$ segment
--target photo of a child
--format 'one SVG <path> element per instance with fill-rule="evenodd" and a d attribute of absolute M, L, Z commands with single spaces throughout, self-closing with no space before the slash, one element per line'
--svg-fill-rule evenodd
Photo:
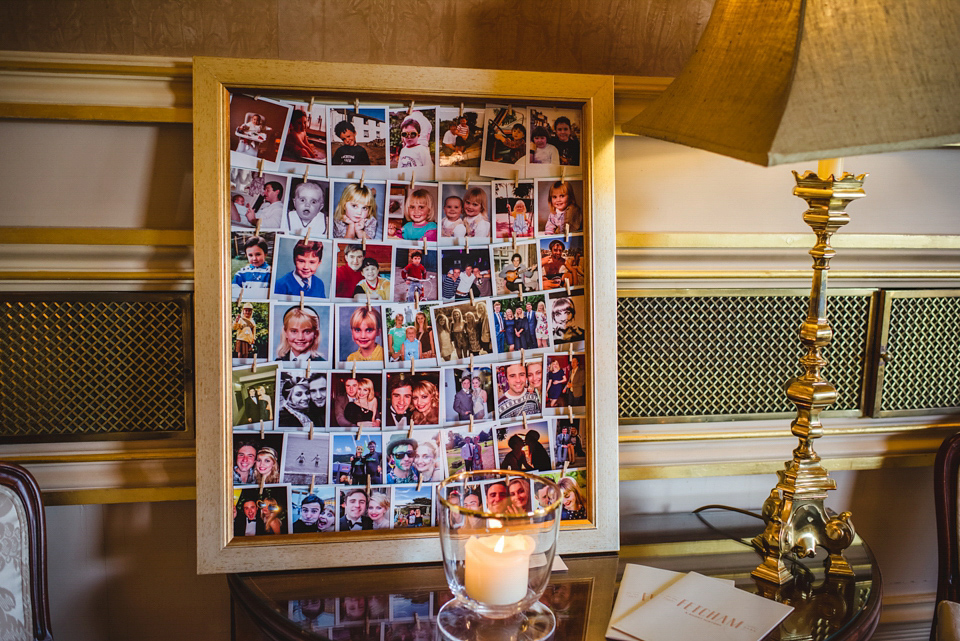
<path fill-rule="evenodd" d="M 333 216 L 333 238 L 379 240 L 381 227 L 385 184 L 366 182 L 362 185 L 354 182 L 334 181 L 333 196 L 337 203 Z"/>
<path fill-rule="evenodd" d="M 230 136 L 231 164 L 236 166 L 256 168 L 260 159 L 269 164 L 269 168 L 277 169 L 281 149 L 283 145 L 293 109 L 290 105 L 281 103 L 274 100 L 237 93 L 232 93 L 230 101 Z"/>
<path fill-rule="evenodd" d="M 415 170 L 418 177 L 423 180 L 432 180 L 434 176 L 434 153 L 435 143 L 434 124 L 437 109 L 411 110 L 406 109 L 390 110 L 390 167 L 394 170 L 393 175 L 408 179 L 412 176 L 411 171 Z"/>
<path fill-rule="evenodd" d="M 386 166 L 386 146 L 388 130 L 385 108 L 361 108 L 356 111 L 351 108 L 331 108 L 328 113 L 328 130 L 332 125 L 334 134 L 331 140 L 331 166 Z"/>
<path fill-rule="evenodd" d="M 535 232 L 534 215 L 534 181 L 522 181 L 518 183 L 505 181 L 495 181 L 493 185 L 495 210 L 496 214 L 496 238 L 500 239 L 523 238 L 532 238 Z"/>
<path fill-rule="evenodd" d="M 402 239 L 409 241 L 437 241 L 436 208 L 437 186 L 432 186 L 418 186 L 409 194 L 405 207 L 406 211 L 405 222 L 402 228 Z"/>
<path fill-rule="evenodd" d="M 472 184 L 468 187 L 461 183 L 441 183 L 443 201 L 440 240 L 441 244 L 449 244 L 462 245 L 475 239 L 478 244 L 490 243 L 491 233 L 491 225 L 489 216 L 490 190 L 489 184 Z"/>
<path fill-rule="evenodd" d="M 438 130 L 441 137 L 438 160 L 440 168 L 449 167 L 479 167 L 482 143 L 482 124 L 483 110 L 475 109 L 464 109 L 461 114 L 460 109 L 440 108 L 438 112 L 439 123 Z"/>
<path fill-rule="evenodd" d="M 524 162 L 527 148 L 526 110 L 509 106 L 488 106 L 486 110 L 484 149 L 483 157 L 485 162 L 513 165 Z M 485 170 L 481 167 L 481 172 L 486 174 Z"/>
<path fill-rule="evenodd" d="M 304 166 L 326 165 L 326 132 L 325 121 L 326 109 L 323 105 L 315 104 L 311 107 L 310 103 L 296 102 L 287 102 L 293 109 L 281 159 L 283 168 L 289 168 L 294 162 Z"/>
<path fill-rule="evenodd" d="M 300 368 L 306 367 L 308 361 L 315 363 L 330 361 L 331 307 L 326 305 L 302 306 L 276 303 L 273 307 L 272 322 L 272 355 L 275 360 L 284 362 L 285 366 Z"/>
<path fill-rule="evenodd" d="M 304 181 L 300 178 L 293 178 L 290 184 L 291 196 L 291 207 L 285 215 L 281 224 L 281 231 L 295 235 L 304 236 L 309 228 L 311 238 L 325 238 L 327 234 L 327 224 L 326 205 L 329 186 L 328 181 L 312 180 Z"/>
<path fill-rule="evenodd" d="M 305 298 L 317 299 L 326 297 L 332 274 L 332 262 L 329 258 L 329 241 L 306 240 L 293 236 L 277 235 L 276 240 L 276 251 L 273 292 L 276 299 L 283 301 L 299 300 L 301 292 Z"/>
<path fill-rule="evenodd" d="M 241 365 L 251 363 L 254 356 L 261 362 L 267 361 L 269 312 L 269 303 L 259 303 L 244 302 L 239 307 L 236 303 L 232 304 L 233 365 Z"/>
<path fill-rule="evenodd" d="M 437 265 L 438 253 L 436 249 L 425 252 L 420 249 L 397 247 L 396 253 L 394 273 L 399 276 L 395 278 L 393 299 L 397 301 L 416 302 L 420 300 L 438 300 L 438 288 Z"/>
<path fill-rule="evenodd" d="M 271 272 L 271 267 L 268 261 L 271 255 L 275 238 L 275 233 L 262 233 L 260 237 L 248 232 L 233 232 L 231 236 L 231 250 L 232 298 L 237 299 L 241 294 L 246 301 L 263 300 L 268 297 Z"/>
<path fill-rule="evenodd" d="M 550 179 L 536 181 L 538 202 L 538 230 L 540 235 L 565 235 L 569 233 L 578 233 L 583 231 L 583 215 L 579 204 L 582 200 L 583 180 L 576 180 L 558 181 Z"/>
<path fill-rule="evenodd" d="M 357 362 L 364 365 L 377 365 L 382 366 L 384 362 L 382 310 L 380 306 L 360 306 L 342 305 L 337 308 L 338 316 L 338 361 L 348 363 Z"/>

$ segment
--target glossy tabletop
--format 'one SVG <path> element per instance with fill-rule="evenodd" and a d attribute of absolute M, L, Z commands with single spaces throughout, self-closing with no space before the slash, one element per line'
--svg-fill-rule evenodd
<path fill-rule="evenodd" d="M 698 518 L 694 516 L 644 517 L 645 525 L 623 536 L 621 555 L 564 556 L 569 571 L 555 573 L 542 599 L 555 613 L 557 620 L 556 640 L 603 639 L 624 565 L 634 563 L 730 579 L 740 588 L 791 604 L 796 610 L 767 637 L 771 640 L 862 641 L 870 638 L 879 620 L 882 587 L 879 570 L 867 546 L 858 539 L 846 554 L 857 576 L 843 579 L 824 579 L 823 554 L 792 564 L 795 580 L 782 588 L 753 579 L 749 574 L 761 559 L 745 542 L 763 525 L 747 516 L 715 513 Z M 237 574 L 229 576 L 236 639 L 332 639 L 402 641 L 442 639 L 434 624 L 438 610 L 451 597 L 440 564 Z"/>

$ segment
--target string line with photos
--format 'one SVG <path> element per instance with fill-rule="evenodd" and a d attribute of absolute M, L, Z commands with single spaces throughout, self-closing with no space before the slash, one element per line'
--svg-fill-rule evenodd
<path fill-rule="evenodd" d="M 230 239 L 234 537 L 429 527 L 436 525 L 436 484 L 454 473 L 484 469 L 530 471 L 559 483 L 563 491 L 562 520 L 588 519 L 587 457 L 592 445 L 586 418 L 586 290 L 589 262 L 584 242 L 583 182 L 580 176 L 580 109 L 488 105 L 483 108 L 332 104 L 231 94 Z M 470 508 L 532 510 L 547 501 L 543 486 L 520 479 L 450 489 L 449 500 Z"/>

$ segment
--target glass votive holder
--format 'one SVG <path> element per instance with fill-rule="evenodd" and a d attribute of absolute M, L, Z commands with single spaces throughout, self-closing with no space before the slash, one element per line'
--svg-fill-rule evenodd
<path fill-rule="evenodd" d="M 559 531 L 559 510 L 562 494 L 558 485 L 551 480 L 527 473 L 501 470 L 464 471 L 448 478 L 438 486 L 438 519 L 446 580 L 458 603 L 474 613 L 489 619 L 502 619 L 546 608 L 537 603 L 549 582 Z"/>

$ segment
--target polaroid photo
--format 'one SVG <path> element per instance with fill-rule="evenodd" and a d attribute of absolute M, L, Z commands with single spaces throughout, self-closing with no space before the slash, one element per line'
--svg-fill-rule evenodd
<path fill-rule="evenodd" d="M 550 329 L 551 336 L 554 346 L 565 346 L 572 345 L 575 350 L 584 350 L 585 333 L 586 301 L 583 289 L 573 290 L 569 295 L 565 292 L 548 293 Z"/>
<path fill-rule="evenodd" d="M 393 514 L 394 528 L 410 528 L 431 527 L 433 523 L 434 503 L 435 490 L 433 485 L 423 485 L 418 489 L 416 485 L 396 485 L 391 488 L 392 492 Z M 391 601 L 398 596 L 405 600 L 412 598 L 405 595 L 391 595 Z M 427 606 L 425 614 L 420 615 L 426 617 L 430 613 Z M 428 592 L 425 596 L 429 596 Z"/>
<path fill-rule="evenodd" d="M 234 537 L 284 534 L 291 533 L 292 524 L 289 518 L 290 497 L 288 485 L 269 483 L 264 485 L 262 493 L 259 487 L 234 488 Z"/>
<path fill-rule="evenodd" d="M 582 171 L 581 149 L 580 145 L 582 125 L 582 111 L 575 109 L 531 107 L 529 111 L 531 138 L 531 156 L 528 166 L 528 176 L 560 176 L 560 168 L 564 167 L 569 175 L 580 175 Z M 536 140 L 538 134 L 545 140 L 540 141 Z M 535 155 L 539 160 L 533 160 Z"/>
<path fill-rule="evenodd" d="M 296 433 L 288 434 L 284 453 L 282 482 L 300 486 L 319 485 L 327 485 L 330 481 L 329 467 L 331 442 L 328 434 L 317 432 L 311 440 L 308 434 Z"/>
<path fill-rule="evenodd" d="M 272 279 L 272 298 L 279 301 L 299 302 L 302 293 L 304 298 L 312 300 L 327 298 L 332 286 L 332 245 L 329 241 L 307 240 L 300 237 L 278 234 L 276 238 Z"/>
<path fill-rule="evenodd" d="M 328 238 L 329 199 L 330 184 L 328 180 L 315 178 L 291 177 L 289 186 L 290 192 L 289 207 L 281 222 L 281 231 L 292 235 L 306 237 L 309 231 L 309 239 Z"/>
<path fill-rule="evenodd" d="M 437 184 L 413 183 L 408 185 L 407 193 L 403 211 L 404 213 L 402 221 L 397 221 L 401 224 L 400 233 L 401 240 L 418 243 L 426 242 L 436 242 L 438 231 L 438 196 L 439 188 Z"/>
<path fill-rule="evenodd" d="M 251 366 L 244 366 L 233 369 L 232 376 L 233 395 L 232 426 L 257 430 L 274 430 L 274 399 L 276 395 L 278 365 L 258 365 L 255 372 Z"/>
<path fill-rule="evenodd" d="M 585 407 L 585 384 L 586 380 L 585 369 L 585 354 L 575 354 L 571 352 L 546 355 L 546 370 L 544 374 L 545 415 L 569 415 L 569 409 Z"/>
<path fill-rule="evenodd" d="M 403 240 L 402 229 L 406 221 L 406 212 L 407 196 L 410 191 L 410 183 L 391 181 L 388 186 L 386 209 L 385 238 L 387 241 L 396 240 Z"/>
<path fill-rule="evenodd" d="M 483 153 L 481 162 L 480 173 L 484 176 L 507 178 L 525 177 L 527 158 L 528 112 L 526 108 L 498 105 L 487 105 L 484 113 Z"/>
<path fill-rule="evenodd" d="M 378 486 L 372 486 L 367 505 L 367 510 L 366 514 L 371 520 L 373 525 L 373 529 L 390 529 L 392 526 L 392 509 L 391 492 L 388 486 L 380 485 Z"/>
<path fill-rule="evenodd" d="M 482 500 L 481 510 L 489 512 L 498 512 L 508 510 L 511 506 L 509 498 L 509 492 L 506 480 L 494 480 L 481 482 L 478 489 Z"/>
<path fill-rule="evenodd" d="M 290 176 L 282 174 L 265 172 L 261 175 L 256 171 L 232 167 L 231 172 L 230 212 L 232 229 L 256 229 L 259 225 L 260 231 L 281 231 L 287 209 Z"/>
<path fill-rule="evenodd" d="M 539 253 L 537 244 L 534 240 L 515 244 L 493 245 L 492 250 L 494 281 L 494 295 L 517 295 L 523 292 L 532 292 L 540 289 L 539 266 Z"/>
<path fill-rule="evenodd" d="M 440 258 L 441 282 L 441 295 L 444 301 L 459 300 L 469 300 L 477 298 L 491 296 L 493 292 L 493 286 L 491 276 L 490 247 L 485 246 L 477 248 L 468 247 L 442 249 Z"/>
<path fill-rule="evenodd" d="M 231 235 L 230 245 L 231 253 L 231 297 L 235 300 L 242 296 L 243 300 L 250 301 L 264 300 L 269 299 L 271 267 L 275 238 L 275 234 L 270 232 L 262 232 L 258 237 L 251 231 L 233 231 Z"/>
<path fill-rule="evenodd" d="M 256 169 L 262 159 L 264 169 L 278 169 L 280 152 L 284 145 L 293 109 L 290 105 L 269 99 L 231 92 L 230 97 L 230 165 Z"/>
<path fill-rule="evenodd" d="M 518 420 L 525 414 L 529 418 L 540 416 L 542 412 L 542 358 L 528 359 L 524 362 L 520 360 L 494 364 L 494 372 L 497 395 L 497 415 L 500 421 L 509 419 Z M 540 381 L 537 380 L 537 365 L 540 365 Z"/>
<path fill-rule="evenodd" d="M 411 594 L 390 594 L 390 619 L 394 621 L 414 621 L 419 618 L 422 623 L 429 619 L 432 610 L 431 591 Z M 434 639 L 431 635 L 422 638 Z M 416 638 L 416 633 L 410 639 Z"/>
<path fill-rule="evenodd" d="M 468 182 L 446 182 L 440 184 L 440 237 L 439 241 L 441 245 L 469 245 L 480 246 L 488 244 L 491 240 L 491 231 L 492 227 L 490 217 L 491 189 L 490 183 Z"/>
<path fill-rule="evenodd" d="M 356 433 L 331 433 L 330 456 L 330 467 L 331 481 L 338 485 L 350 485 L 366 487 L 368 479 L 371 485 L 379 485 L 383 483 L 382 475 L 383 469 L 383 436 L 379 433 L 362 433 L 358 438 Z"/>
<path fill-rule="evenodd" d="M 543 239 L 539 241 L 542 288 L 546 290 L 570 287 L 582 287 L 585 283 L 585 278 L 587 271 L 586 257 L 584 252 L 582 235 L 575 235 L 568 238 L 561 238 Z"/>
<path fill-rule="evenodd" d="M 521 296 L 518 290 L 517 295 L 504 296 L 493 300 L 494 316 L 494 331 L 497 341 L 496 346 L 499 354 L 512 354 L 516 358 L 522 349 L 527 353 L 535 353 L 550 346 L 550 335 L 546 297 L 545 293 L 535 293 Z M 495 315 L 499 312 L 500 318 Z"/>
<path fill-rule="evenodd" d="M 496 420 L 494 404 L 495 398 L 492 366 L 479 366 L 472 369 L 455 367 L 443 369 L 444 397 L 443 424 L 462 424 L 469 423 L 472 416 L 474 424 Z"/>
<path fill-rule="evenodd" d="M 331 107 L 328 112 L 327 127 L 329 132 L 332 126 L 332 135 L 328 135 L 330 149 L 328 153 L 330 175 L 343 176 L 344 172 L 338 168 L 387 167 L 387 141 L 389 136 L 386 107 L 360 107 L 359 111 L 351 107 Z"/>
<path fill-rule="evenodd" d="M 436 354 L 435 339 L 430 311 L 431 305 L 423 304 L 419 306 L 413 303 L 398 303 L 384 306 L 387 326 L 386 339 L 389 367 L 396 368 L 411 369 L 411 360 L 415 363 L 414 367 L 430 367 L 436 365 Z"/>
<path fill-rule="evenodd" d="M 304 171 L 316 176 L 326 175 L 327 155 L 327 133 L 326 129 L 327 106 L 308 102 L 290 101 L 280 101 L 292 107 L 292 111 L 284 145 L 281 153 L 280 168 L 283 172 L 302 175 Z"/>
<path fill-rule="evenodd" d="M 332 206 L 331 238 L 361 241 L 365 240 L 380 241 L 383 235 L 387 183 L 366 180 L 362 183 L 348 180 L 333 180 L 332 185 L 331 202 L 336 204 Z"/>
<path fill-rule="evenodd" d="M 332 398 L 329 421 L 330 427 L 345 428 L 351 430 L 358 428 L 367 428 L 380 429 L 382 420 L 383 382 L 383 373 L 379 371 L 359 371 L 355 372 L 331 372 L 330 393 Z"/>
<path fill-rule="evenodd" d="M 390 110 L 389 122 L 391 179 L 413 180 L 414 176 L 422 180 L 435 180 L 435 170 L 436 133 L 434 128 L 437 108 L 432 107 L 424 109 L 418 108 L 411 110 L 404 108 Z"/>
<path fill-rule="evenodd" d="M 336 305 L 337 323 L 337 362 L 340 367 L 348 367 L 352 369 L 354 365 L 364 369 L 382 368 L 385 362 L 383 308 L 379 305 L 345 305 Z"/>
<path fill-rule="evenodd" d="M 350 531 L 373 530 L 373 522 L 366 513 L 369 499 L 365 485 L 361 486 L 338 487 L 339 509 L 339 517 L 337 525 L 337 531 L 344 532 Z"/>
<path fill-rule="evenodd" d="M 421 301 L 436 301 L 439 297 L 438 264 L 439 255 L 437 249 L 429 249 L 425 250 L 421 247 L 396 247 L 394 263 L 394 275 L 393 300 L 399 302 L 419 303 Z"/>
<path fill-rule="evenodd" d="M 305 598 L 289 600 L 288 605 L 287 616 L 297 627 L 314 633 L 321 632 L 325 633 L 330 626 L 334 625 L 336 617 L 337 598 Z M 336 518 L 331 522 L 336 526 Z M 335 530 L 319 530 L 322 531 L 336 531 Z"/>
<path fill-rule="evenodd" d="M 409 428 L 412 423 L 419 431 L 420 428 L 440 425 L 440 370 L 418 370 L 411 374 L 409 371 L 397 372 L 387 372 L 388 403 L 387 414 L 387 422 L 388 426 Z"/>
<path fill-rule="evenodd" d="M 365 289 L 360 283 L 366 279 L 363 270 L 364 261 L 367 257 L 374 259 L 378 265 L 377 275 L 390 281 L 390 274 L 383 268 L 391 263 L 394 249 L 392 245 L 355 242 L 338 242 L 334 243 L 335 261 L 335 298 L 342 301 L 353 300 L 359 295 L 358 302 L 366 302 L 366 291 L 371 292 L 371 301 L 384 290 L 389 291 L 389 287 L 371 278 Z M 376 283 L 371 287 L 370 281 Z M 367 275 L 373 276 L 370 271 Z"/>
<path fill-rule="evenodd" d="M 389 620 L 389 595 L 380 595 L 340 597 L 337 612 L 337 625 L 343 627 L 330 630 L 330 641 L 364 641 L 368 639 L 372 641 L 381 641 L 381 629 L 379 624 L 367 627 L 367 623 L 379 622 Z M 340 631 L 346 632 L 341 637 Z"/>
<path fill-rule="evenodd" d="M 470 176 L 479 175 L 483 138 L 484 110 L 477 108 L 446 108 L 442 107 L 437 109 L 438 167 L 438 176 L 443 179 L 462 179 L 465 172 Z"/>
<path fill-rule="evenodd" d="M 448 476 L 464 471 L 469 472 L 477 470 L 496 469 L 498 465 L 494 435 L 494 427 L 487 423 L 484 428 L 477 427 L 471 432 L 468 425 L 445 429 L 444 442 L 445 458 L 447 467 Z"/>
<path fill-rule="evenodd" d="M 337 519 L 337 486 L 325 484 L 314 485 L 311 493 L 309 480 L 305 487 L 291 487 L 291 516 L 293 533 L 305 533 L 332 532 L 336 531 Z"/>
<path fill-rule="evenodd" d="M 534 181 L 494 181 L 492 185 L 494 197 L 495 227 L 495 239 L 506 240 L 528 238 L 533 238 L 536 230 L 536 198 Z"/>
<path fill-rule="evenodd" d="M 556 481 L 562 491 L 561 520 L 582 520 L 587 518 L 587 499 L 588 495 L 587 472 L 586 468 L 573 469 L 569 467 L 566 474 Z M 557 477 L 561 476 L 558 472 Z"/>
<path fill-rule="evenodd" d="M 515 423 L 495 428 L 499 465 L 501 470 L 545 472 L 555 468 L 551 454 L 551 439 L 552 433 L 550 421 L 540 420 Z"/>
<path fill-rule="evenodd" d="M 389 640 L 400 639 L 441 639 L 437 621 L 433 619 L 423 618 L 415 621 L 403 621 L 391 620 L 383 624 L 383 632 L 384 638 Z M 408 599 L 419 598 L 423 599 L 430 598 L 433 593 L 428 593 L 421 596 L 391 595 L 391 600 L 394 596 Z"/>
<path fill-rule="evenodd" d="M 252 364 L 255 357 L 258 362 L 265 362 L 269 360 L 269 348 L 268 331 L 270 316 L 270 305 L 266 302 L 250 302 L 244 301 L 238 305 L 235 301 L 231 304 L 232 324 L 231 338 L 233 343 L 232 356 L 232 365 L 237 366 Z"/>
<path fill-rule="evenodd" d="M 512 505 L 518 510 L 525 512 L 530 512 L 534 510 L 534 495 L 530 481 L 526 478 L 517 476 L 508 478 L 507 482 L 508 492 Z"/>
<path fill-rule="evenodd" d="M 277 479 L 269 482 L 280 482 L 279 478 L 272 472 L 281 468 L 273 460 L 281 460 L 281 454 L 285 451 L 284 444 L 285 435 L 278 433 L 266 433 L 261 438 L 258 431 L 240 431 L 234 430 L 233 437 L 234 466 L 233 471 L 233 482 L 234 486 L 247 485 L 258 485 L 261 477 Z"/>
<path fill-rule="evenodd" d="M 408 437 L 410 429 L 408 424 L 408 430 L 384 433 L 385 445 L 386 483 L 391 485 L 402 484 L 416 484 L 419 478 L 417 471 L 414 465 L 418 443 L 412 434 Z"/>
<path fill-rule="evenodd" d="M 554 448 L 556 466 L 561 469 L 566 462 L 572 468 L 587 467 L 587 455 L 586 450 L 589 444 L 586 440 L 589 434 L 585 428 L 585 418 L 559 418 L 555 420 Z"/>
<path fill-rule="evenodd" d="M 374 245 L 368 244 L 360 264 L 360 279 L 354 288 L 352 299 L 356 303 L 385 302 L 392 300 L 392 272 L 394 247 L 390 245 Z"/>
<path fill-rule="evenodd" d="M 493 351 L 489 300 L 476 300 L 472 302 L 468 301 L 434 306 L 431 310 L 436 343 L 438 351 L 438 361 L 441 365 L 469 363 L 471 358 L 479 362 L 489 362 L 496 357 Z"/>
<path fill-rule="evenodd" d="M 583 232 L 583 213 L 580 205 L 583 201 L 583 180 L 564 180 L 549 179 L 536 181 L 537 205 L 537 232 L 539 236 L 563 235 L 566 239 L 570 234 Z"/>
<path fill-rule="evenodd" d="M 271 307 L 270 324 L 270 359 L 282 362 L 282 367 L 299 368 L 306 368 L 309 362 L 311 368 L 324 369 L 329 368 L 332 358 L 331 350 L 332 340 L 332 305 L 313 303 L 304 305 L 284 303 L 272 303 Z"/>
<path fill-rule="evenodd" d="M 328 372 L 312 372 L 308 374 L 306 370 L 280 369 L 277 385 L 278 390 L 277 401 L 278 410 L 276 421 L 278 429 L 292 429 L 308 433 L 312 427 L 316 429 L 325 427 L 327 410 L 326 401 L 328 382 Z"/>

